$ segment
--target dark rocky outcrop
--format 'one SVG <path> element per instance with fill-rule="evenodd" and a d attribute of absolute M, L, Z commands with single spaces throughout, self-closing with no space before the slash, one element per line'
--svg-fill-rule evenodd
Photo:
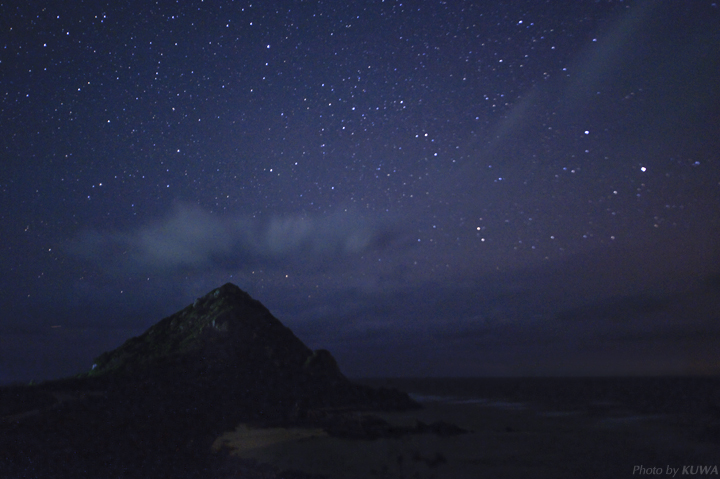
<path fill-rule="evenodd" d="M 352 437 L 355 423 L 346 423 L 348 417 L 361 411 L 398 410 L 419 407 L 407 394 L 391 389 L 375 389 L 353 383 L 343 375 L 331 354 L 324 350 L 312 351 L 264 307 L 235 285 L 229 283 L 214 290 L 116 349 L 99 355 L 89 372 L 70 378 L 27 387 L 0 390 L 0 468 L 7 477 L 221 477 L 228 460 L 210 452 L 213 439 L 243 422 L 258 426 L 304 426 L 323 427 L 329 432 Z M 387 435 L 387 426 L 367 422 L 361 426 L 366 438 Z M 239 465 L 249 478 L 251 466 Z M 272 477 L 258 472 L 257 477 Z"/>
<path fill-rule="evenodd" d="M 157 395 L 180 395 L 194 398 L 194 407 L 207 402 L 214 407 L 246 409 L 246 413 L 271 422 L 288 422 L 307 418 L 309 411 L 322 411 L 336 408 L 367 409 L 404 409 L 418 406 L 406 394 L 388 390 L 377 390 L 354 384 L 343 375 L 331 353 L 325 350 L 312 351 L 259 302 L 233 284 L 229 283 L 198 299 L 191 305 L 159 322 L 141 335 L 130 339 L 117 349 L 99 355 L 87 375 L 91 378 L 104 378 L 113 382 L 139 384 L 149 383 Z"/>
<path fill-rule="evenodd" d="M 352 439 L 372 440 L 382 438 L 396 438 L 416 434 L 431 434 L 442 437 L 454 436 L 468 433 L 469 431 L 447 422 L 439 421 L 427 424 L 417 420 L 415 427 L 399 426 L 394 426 L 376 415 L 364 415 L 347 413 L 328 418 L 323 426 L 326 432 L 331 436 Z"/>
<path fill-rule="evenodd" d="M 300 367 L 313 353 L 261 304 L 235 285 L 229 283 L 198 299 L 191 305 L 157 323 L 141 335 L 130 339 L 117 349 L 104 353 L 95 360 L 89 376 L 97 376 L 108 374 L 135 376 L 151 376 L 156 371 L 178 366 L 191 367 L 187 374 L 229 369 L 248 370 L 259 365 L 272 365 L 279 369 Z"/>

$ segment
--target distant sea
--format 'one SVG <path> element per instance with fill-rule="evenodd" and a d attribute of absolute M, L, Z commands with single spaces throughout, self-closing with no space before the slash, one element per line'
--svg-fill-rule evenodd
<path fill-rule="evenodd" d="M 586 378 L 570 377 L 488 378 L 414 378 L 354 379 L 357 382 L 375 387 L 392 387 L 407 392 L 418 402 L 473 403 L 505 409 L 528 409 L 549 414 L 579 413 L 605 416 L 630 417 L 638 415 L 693 415 L 710 416 L 720 419 L 720 377 L 715 376 L 709 377 L 698 376 L 694 377 L 592 377 Z"/>

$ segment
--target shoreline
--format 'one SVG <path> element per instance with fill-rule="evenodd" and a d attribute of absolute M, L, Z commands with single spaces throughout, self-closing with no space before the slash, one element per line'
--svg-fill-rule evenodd
<path fill-rule="evenodd" d="M 230 455 L 272 465 L 280 470 L 296 470 L 337 479 L 358 479 L 370 477 L 463 478 L 492 477 L 519 478 L 569 478 L 586 477 L 609 478 L 632 477 L 636 467 L 682 467 L 693 464 L 717 465 L 717 442 L 702 439 L 703 418 L 675 413 L 654 414 L 633 410 L 614 402 L 592 401 L 581 408 L 553 408 L 546 404 L 505 400 L 471 398 L 469 394 L 421 395 L 408 391 L 415 399 L 422 399 L 423 409 L 400 412 L 373 412 L 394 426 L 411 427 L 417 423 L 448 422 L 469 431 L 465 434 L 447 437 L 431 434 L 411 434 L 396 438 L 383 438 L 372 440 L 347 439 L 318 435 L 284 441 L 250 450 L 226 448 Z M 391 381 L 381 384 L 371 385 L 399 387 Z"/>

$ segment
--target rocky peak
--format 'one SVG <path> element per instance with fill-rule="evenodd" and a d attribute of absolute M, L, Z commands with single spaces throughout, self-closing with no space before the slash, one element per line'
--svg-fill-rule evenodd
<path fill-rule="evenodd" d="M 304 365 L 309 367 L 323 364 L 322 370 L 332 369 L 327 358 L 318 361 L 315 354 L 308 348 L 258 301 L 235 285 L 228 283 L 203 296 L 177 313 L 163 319 L 141 335 L 130 339 L 117 349 L 102 354 L 95 360 L 89 375 L 96 376 L 109 373 L 132 374 L 146 372 L 152 369 L 192 358 L 202 363 L 205 368 L 217 369 L 227 365 L 256 364 L 261 360 L 273 366 L 295 369 Z"/>
<path fill-rule="evenodd" d="M 229 283 L 210 292 L 176 313 L 163 319 L 139 336 L 130 339 L 116 349 L 99 355 L 88 374 L 89 379 L 113 384 L 115 393 L 132 395 L 126 400 L 137 404 L 139 397 L 153 397 L 151 404 L 172 404 L 175 409 L 219 409 L 225 419 L 250 415 L 261 421 L 316 421 L 327 411 L 341 409 L 404 409 L 418 406 L 406 394 L 389 390 L 376 390 L 352 383 L 343 375 L 331 353 L 325 350 L 312 351 L 260 303 L 236 286 Z"/>

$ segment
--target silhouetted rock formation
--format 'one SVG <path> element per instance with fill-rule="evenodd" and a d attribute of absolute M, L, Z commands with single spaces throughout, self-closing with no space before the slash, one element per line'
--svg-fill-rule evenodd
<path fill-rule="evenodd" d="M 198 299 L 191 305 L 159 322 L 141 335 L 130 339 L 117 349 L 103 354 L 97 358 L 89 375 L 96 376 L 110 373 L 138 376 L 153 375 L 154 371 L 176 366 L 191 367 L 193 372 L 212 371 L 235 369 L 239 371 L 261 366 L 272 366 L 278 369 L 300 367 L 313 354 L 289 329 L 284 326 L 260 303 L 236 286 L 229 283 Z"/>
<path fill-rule="evenodd" d="M 332 355 L 326 350 L 312 351 L 259 302 L 230 282 L 198 299 L 191 305 L 157 323 L 140 336 L 130 339 L 117 349 L 103 354 L 96 359 L 88 377 L 105 377 L 121 382 L 150 382 L 158 394 L 168 393 L 194 398 L 194 406 L 210 401 L 216 407 L 244 407 L 245 411 L 271 422 L 284 422 L 306 419 L 311 411 L 317 412 L 334 408 L 371 409 L 404 409 L 418 406 L 407 395 L 395 391 L 371 389 L 351 383 L 341 372 Z"/>
<path fill-rule="evenodd" d="M 345 434 L 344 422 L 350 412 L 373 410 L 394 410 L 420 407 L 407 394 L 391 389 L 375 389 L 351 383 L 342 373 L 329 351 L 311 351 L 290 330 L 279 322 L 263 305 L 230 283 L 214 290 L 177 313 L 166 318 L 118 348 L 98 356 L 89 372 L 70 378 L 32 386 L 0 389 L 0 469 L 6 477 L 220 477 L 226 459 L 210 452 L 214 438 L 243 422 L 258 426 L 310 425 Z M 274 477 L 259 473 L 256 477 Z"/>

